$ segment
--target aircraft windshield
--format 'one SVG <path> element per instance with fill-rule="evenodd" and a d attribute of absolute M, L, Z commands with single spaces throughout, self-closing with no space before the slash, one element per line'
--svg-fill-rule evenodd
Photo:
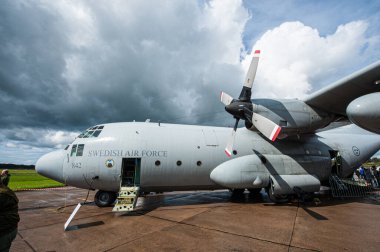
<path fill-rule="evenodd" d="M 98 137 L 104 127 L 103 125 L 99 126 L 96 126 L 92 127 L 81 133 L 78 137 L 79 138 L 85 138 Z"/>

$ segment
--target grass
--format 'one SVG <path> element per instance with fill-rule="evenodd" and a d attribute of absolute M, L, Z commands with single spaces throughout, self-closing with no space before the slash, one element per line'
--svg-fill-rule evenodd
<path fill-rule="evenodd" d="M 48 188 L 51 187 L 61 187 L 65 185 L 45 177 L 38 174 L 37 174 L 35 170 L 27 170 L 13 169 L 9 169 L 9 173 L 11 174 L 10 181 L 8 186 L 14 191 L 26 189 Z"/>

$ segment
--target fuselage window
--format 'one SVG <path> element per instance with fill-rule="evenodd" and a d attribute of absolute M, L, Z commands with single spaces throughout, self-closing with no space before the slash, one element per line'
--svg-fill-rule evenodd
<path fill-rule="evenodd" d="M 77 148 L 77 151 L 76 156 L 83 156 L 84 144 L 79 144 Z"/>
<path fill-rule="evenodd" d="M 75 145 L 77 144 L 73 145 L 71 151 L 71 155 L 70 156 L 76 155 L 76 153 L 77 145 Z"/>
<path fill-rule="evenodd" d="M 202 162 L 201 161 L 197 161 L 197 166 L 201 166 L 202 164 Z"/>
<path fill-rule="evenodd" d="M 179 159 L 177 162 L 177 166 L 181 166 L 182 164 L 182 163 Z"/>
<path fill-rule="evenodd" d="M 162 163 L 158 160 L 156 160 L 155 163 L 156 166 L 158 166 Z"/>

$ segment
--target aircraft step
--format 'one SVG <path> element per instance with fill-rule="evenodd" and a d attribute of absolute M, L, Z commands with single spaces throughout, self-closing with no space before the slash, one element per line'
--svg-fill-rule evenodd
<path fill-rule="evenodd" d="M 140 187 L 121 187 L 117 198 L 116 203 L 112 211 L 114 212 L 118 212 L 133 211 L 135 208 L 139 194 Z"/>

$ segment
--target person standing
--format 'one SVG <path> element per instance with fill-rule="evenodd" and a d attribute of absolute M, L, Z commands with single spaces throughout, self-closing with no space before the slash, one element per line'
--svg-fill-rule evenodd
<path fill-rule="evenodd" d="M 8 186 L 10 175 L 7 170 L 3 170 L 0 176 L 0 251 L 8 252 L 10 249 L 12 241 L 16 238 L 17 232 L 18 223 L 20 220 L 18 212 L 18 199 L 16 195 Z"/>

